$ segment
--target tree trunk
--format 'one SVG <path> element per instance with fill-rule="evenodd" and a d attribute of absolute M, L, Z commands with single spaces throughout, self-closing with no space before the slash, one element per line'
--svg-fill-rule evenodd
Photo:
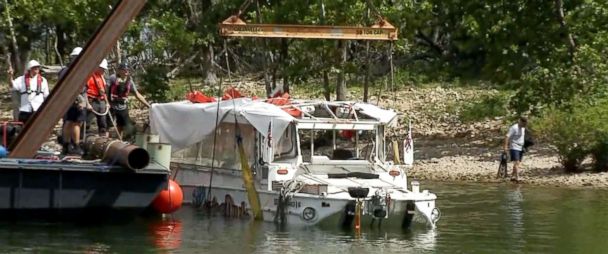
<path fill-rule="evenodd" d="M 205 83 L 213 86 L 217 84 L 218 80 L 216 73 L 212 67 L 213 65 L 214 53 L 212 45 L 210 44 L 205 49 L 203 53 L 203 66 L 204 74 L 203 72 L 204 81 Z"/>
<path fill-rule="evenodd" d="M 23 67 L 21 64 L 20 57 L 20 53 L 18 45 L 12 20 L 10 13 L 10 6 L 8 2 L 8 0 L 4 0 L 5 12 L 5 16 L 9 29 L 13 51 L 13 57 L 15 69 L 16 73 L 21 73 Z"/>
<path fill-rule="evenodd" d="M 327 63 L 327 57 L 328 53 L 327 50 L 323 50 L 322 53 L 322 59 L 321 59 L 323 71 L 323 80 L 324 96 L 326 101 L 331 101 L 331 93 L 329 75 L 329 71 L 326 69 L 328 68 Z M 320 0 L 321 25 L 325 25 L 326 23 L 326 14 L 324 0 Z"/>
<path fill-rule="evenodd" d="M 568 44 L 570 56 L 573 61 L 574 54 L 576 50 L 577 46 L 575 41 L 573 35 L 570 33 L 569 28 L 565 20 L 564 8 L 563 7 L 563 0 L 555 0 L 555 5 L 557 18 L 563 33 L 564 33 Z"/>
<path fill-rule="evenodd" d="M 262 49 L 262 65 L 264 76 L 264 82 L 265 86 L 266 96 L 270 98 L 272 91 L 270 76 L 268 70 L 268 65 L 267 61 L 268 53 L 268 44 L 267 40 L 263 38 L 259 38 L 259 44 L 261 45 Z M 255 1 L 256 3 L 256 18 L 258 23 L 263 23 L 261 16 L 259 1 Z"/>
<path fill-rule="evenodd" d="M 118 64 L 120 64 L 122 61 L 121 47 L 120 40 L 118 40 L 117 42 L 116 40 L 115 51 L 115 62 Z"/>
<path fill-rule="evenodd" d="M 273 71 L 272 74 L 272 88 L 273 90 L 276 89 L 277 85 L 277 73 L 278 67 L 275 65 L 272 70 Z"/>
<path fill-rule="evenodd" d="M 364 83 L 364 87 L 363 102 L 368 102 L 369 98 L 369 88 L 371 77 L 371 66 L 370 47 L 370 43 L 368 40 L 366 43 L 366 69 Z"/>
<path fill-rule="evenodd" d="M 45 39 L 45 63 L 48 64 L 51 62 L 51 58 L 50 60 L 51 55 L 54 55 L 51 53 L 50 38 L 50 30 L 47 26 L 45 29 L 46 30 Z"/>
<path fill-rule="evenodd" d="M 283 90 L 285 93 L 289 93 L 290 89 L 289 82 L 289 74 L 287 73 L 289 52 L 288 51 L 289 47 L 287 38 L 282 38 L 281 41 L 281 56 L 282 62 L 281 60 L 282 65 L 283 75 Z"/>
<path fill-rule="evenodd" d="M 56 59 L 55 63 L 59 63 L 61 65 L 59 66 L 64 66 L 62 56 L 59 51 L 58 48 L 58 36 L 55 32 L 55 36 L 53 46 L 54 53 L 56 54 Z"/>
<path fill-rule="evenodd" d="M 331 101 L 331 94 L 330 87 L 329 74 L 327 70 L 326 70 L 324 71 L 323 72 L 323 78 L 324 96 L 326 100 L 327 101 Z"/>
<path fill-rule="evenodd" d="M 60 26 L 58 25 L 55 27 L 56 31 L 56 51 L 58 55 L 58 61 L 56 61 L 62 65 L 63 65 L 63 58 L 61 58 L 65 55 L 66 51 L 66 45 L 67 43 L 65 37 L 65 30 Z"/>
<path fill-rule="evenodd" d="M 348 41 L 339 40 L 338 43 L 338 48 L 340 52 L 340 70 L 337 77 L 336 92 L 336 100 L 339 101 L 343 101 L 347 100 L 347 90 L 345 76 L 345 66 L 347 58 L 347 48 Z"/>

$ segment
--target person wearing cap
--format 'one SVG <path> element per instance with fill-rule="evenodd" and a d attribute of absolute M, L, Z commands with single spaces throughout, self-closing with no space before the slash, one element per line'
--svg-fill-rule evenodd
<path fill-rule="evenodd" d="M 123 136 L 123 130 L 132 126 L 131 120 L 129 116 L 128 105 L 128 99 L 129 95 L 134 94 L 139 101 L 148 107 L 150 107 L 149 103 L 146 100 L 138 91 L 130 73 L 130 69 L 127 63 L 121 63 L 118 67 L 117 74 L 110 76 L 108 87 L 109 95 L 109 99 L 111 107 L 111 114 L 115 117 L 116 121 L 117 129 L 121 136 Z"/>
<path fill-rule="evenodd" d="M 511 179 L 513 181 L 519 181 L 519 171 L 524 152 L 524 148 L 526 131 L 527 122 L 528 122 L 526 117 L 520 117 L 518 123 L 513 124 L 509 129 L 507 134 L 504 140 L 504 152 L 509 154 L 512 162 L 513 162 L 513 169 Z"/>
<path fill-rule="evenodd" d="M 61 139 L 63 147 L 63 154 L 75 154 L 79 155 L 82 154 L 82 150 L 80 146 L 80 140 L 83 134 L 82 123 L 86 121 L 86 87 L 84 84 L 80 87 L 81 91 L 74 102 L 67 111 L 63 118 L 62 138 Z M 82 50 L 80 47 L 75 47 L 70 54 L 70 60 L 67 66 L 63 67 L 58 74 L 61 79 L 73 63 L 75 58 L 79 55 Z"/>
<path fill-rule="evenodd" d="M 99 135 L 103 137 L 108 137 L 106 117 L 107 113 L 109 110 L 109 105 L 106 94 L 106 82 L 104 76 L 105 71 L 108 69 L 108 64 L 106 59 L 103 59 L 99 66 L 90 77 L 86 85 L 87 107 L 87 120 L 86 122 L 87 126 L 91 126 L 93 118 L 96 118 L 97 126 Z"/>
<path fill-rule="evenodd" d="M 35 60 L 28 61 L 26 73 L 12 81 L 12 87 L 13 91 L 18 92 L 20 101 L 18 120 L 24 123 L 28 121 L 33 114 L 37 111 L 49 94 L 49 90 L 47 81 L 40 73 L 40 63 Z"/>

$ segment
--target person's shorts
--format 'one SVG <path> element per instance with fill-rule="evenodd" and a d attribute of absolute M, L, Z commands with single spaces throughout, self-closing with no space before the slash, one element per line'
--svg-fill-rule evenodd
<path fill-rule="evenodd" d="M 75 105 L 74 105 L 70 107 L 64 117 L 64 118 L 66 121 L 77 122 L 82 122 L 86 121 L 86 109 L 80 109 Z"/>
<path fill-rule="evenodd" d="M 127 108 L 123 110 L 112 109 L 112 113 L 115 117 L 116 122 L 117 126 L 122 127 L 124 127 L 130 124 L 131 124 L 128 108 Z"/>
<path fill-rule="evenodd" d="M 523 151 L 522 151 L 511 149 L 510 152 L 510 158 L 512 162 L 515 161 L 519 161 L 521 162 L 523 158 Z"/>
<path fill-rule="evenodd" d="M 18 120 L 24 124 L 26 124 L 33 115 L 35 113 L 31 112 L 28 112 L 20 111 L 18 116 Z"/>

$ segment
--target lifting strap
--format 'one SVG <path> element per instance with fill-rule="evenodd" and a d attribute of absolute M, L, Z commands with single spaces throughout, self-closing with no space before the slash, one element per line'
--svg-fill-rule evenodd
<path fill-rule="evenodd" d="M 232 100 L 233 106 L 233 112 L 235 128 L 235 135 L 237 147 L 238 152 L 241 164 L 242 174 L 243 181 L 246 189 L 248 198 L 249 204 L 252 210 L 254 220 L 263 220 L 263 216 L 259 196 L 255 187 L 253 172 L 251 168 L 247 159 L 247 155 L 244 150 L 242 137 L 237 116 L 236 104 L 233 98 Z M 227 69 L 230 81 L 232 79 L 231 74 L 226 40 L 224 40 L 224 45 Z"/>

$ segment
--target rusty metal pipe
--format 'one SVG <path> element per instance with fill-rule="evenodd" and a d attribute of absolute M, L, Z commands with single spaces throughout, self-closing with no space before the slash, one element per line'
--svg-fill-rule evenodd
<path fill-rule="evenodd" d="M 140 147 L 130 144 L 123 143 L 119 140 L 96 136 L 88 136 L 85 142 L 85 149 L 88 157 L 93 158 L 100 159 L 105 162 L 111 164 L 118 164 L 129 169 L 134 170 L 145 168 L 150 163 L 150 157 L 147 151 Z"/>

